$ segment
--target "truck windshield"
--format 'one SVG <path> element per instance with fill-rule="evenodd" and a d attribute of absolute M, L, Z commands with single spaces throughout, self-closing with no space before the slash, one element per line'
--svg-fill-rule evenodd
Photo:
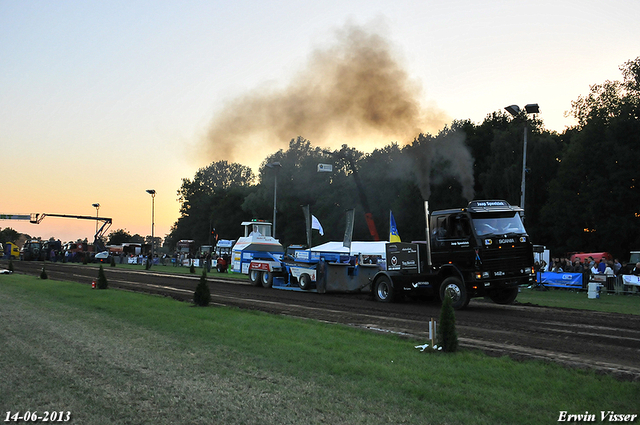
<path fill-rule="evenodd" d="M 507 216 L 478 216 L 472 218 L 472 222 L 477 235 L 479 236 L 490 235 L 496 235 L 514 233 L 522 234 L 526 233 L 520 217 L 518 213 L 514 213 L 513 215 Z"/>
<path fill-rule="evenodd" d="M 255 223 L 249 226 L 248 225 L 248 230 L 249 234 L 261 235 L 263 236 L 270 237 L 271 235 L 271 224 L 257 224 Z"/>

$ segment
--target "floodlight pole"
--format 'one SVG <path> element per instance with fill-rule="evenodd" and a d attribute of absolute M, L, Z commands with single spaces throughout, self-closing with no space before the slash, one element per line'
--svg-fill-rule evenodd
<path fill-rule="evenodd" d="M 536 113 L 539 113 L 539 108 L 538 104 L 526 104 L 524 110 L 522 110 L 516 105 L 511 105 L 504 108 L 514 117 L 515 117 L 523 113 L 525 116 L 523 143 L 523 163 L 522 167 L 521 190 L 521 194 L 520 205 L 523 211 L 525 210 L 525 200 L 526 178 L 527 149 L 528 126 L 528 122 L 526 118 L 526 114 L 534 114 L 534 119 Z"/>
<path fill-rule="evenodd" d="M 521 184 L 521 199 L 520 201 L 521 207 L 524 211 L 525 199 L 526 174 L 527 152 L 527 143 L 528 125 L 525 121 L 524 132 L 523 155 L 522 175 Z"/>
<path fill-rule="evenodd" d="M 95 203 L 91 205 L 95 208 L 96 208 L 96 235 L 98 232 L 98 218 L 99 214 L 98 214 L 100 206 L 100 204 L 99 203 Z"/>
<path fill-rule="evenodd" d="M 156 191 L 152 189 L 150 190 L 146 190 L 146 192 L 150 194 L 152 198 L 152 229 L 151 240 L 152 244 L 151 251 L 151 258 L 146 261 L 150 261 L 152 262 L 148 264 L 152 264 L 154 256 L 154 225 L 155 223 L 154 216 L 155 215 L 154 208 L 155 199 Z"/>
<path fill-rule="evenodd" d="M 273 163 L 269 163 L 265 165 L 269 168 L 272 168 L 274 171 L 274 188 L 273 217 L 272 232 L 272 236 L 275 240 L 276 236 L 276 226 L 277 204 L 277 178 L 278 172 L 282 165 L 278 162 Z"/>

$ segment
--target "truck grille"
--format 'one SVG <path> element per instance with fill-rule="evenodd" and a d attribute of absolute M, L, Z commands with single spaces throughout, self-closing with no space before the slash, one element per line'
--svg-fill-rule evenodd
<path fill-rule="evenodd" d="M 508 272 L 518 272 L 527 266 L 530 267 L 533 265 L 533 257 L 529 258 L 527 247 L 509 247 L 509 248 L 485 250 L 479 253 L 483 270 L 502 270 Z"/>

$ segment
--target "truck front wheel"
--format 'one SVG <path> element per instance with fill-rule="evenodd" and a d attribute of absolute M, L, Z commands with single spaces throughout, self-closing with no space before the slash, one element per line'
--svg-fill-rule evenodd
<path fill-rule="evenodd" d="M 250 270 L 249 273 L 249 279 L 251 283 L 252 286 L 260 286 L 261 282 L 260 283 L 261 273 L 259 270 Z"/>
<path fill-rule="evenodd" d="M 375 300 L 381 302 L 391 302 L 395 299 L 393 288 L 390 280 L 387 276 L 382 276 L 376 280 L 374 285 L 373 292 Z"/>
<path fill-rule="evenodd" d="M 489 294 L 490 299 L 497 304 L 502 304 L 504 305 L 513 303 L 517 297 L 518 293 L 518 286 L 513 288 L 505 289 L 493 292 Z"/>
<path fill-rule="evenodd" d="M 456 277 L 452 276 L 445 279 L 442 283 L 440 289 L 440 296 L 441 300 L 444 300 L 445 296 L 449 296 L 452 301 L 452 305 L 455 310 L 465 308 L 468 304 L 470 300 L 467 293 L 466 288 L 460 279 Z"/>

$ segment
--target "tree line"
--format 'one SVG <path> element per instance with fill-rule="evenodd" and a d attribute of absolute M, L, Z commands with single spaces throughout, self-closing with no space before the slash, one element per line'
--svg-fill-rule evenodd
<path fill-rule="evenodd" d="M 523 113 L 514 117 L 502 111 L 491 112 L 479 125 L 468 120 L 455 120 L 435 135 L 421 133 L 409 144 L 392 143 L 371 152 L 362 152 L 346 143 L 339 149 L 323 149 L 301 136 L 291 140 L 287 149 L 277 151 L 264 159 L 256 174 L 247 165 L 218 161 L 198 170 L 193 178 L 184 178 L 177 194 L 181 206 L 179 217 L 164 240 L 165 249 L 173 250 L 180 239 L 194 239 L 197 246 L 215 243 L 215 238 L 236 239 L 244 232 L 239 223 L 254 218 L 272 220 L 274 185 L 277 177 L 277 236 L 284 245 L 306 243 L 305 222 L 301 207 L 307 205 L 324 227 L 324 237 L 313 231 L 313 244 L 342 239 L 345 226 L 345 210 L 354 208 L 356 213 L 354 240 L 372 240 L 364 215 L 370 212 L 381 240 L 388 239 L 390 210 L 393 214 L 402 240 L 425 240 L 424 199 L 429 201 L 430 210 L 465 207 L 470 199 L 502 199 L 519 206 L 524 132 L 528 134 L 525 210 L 525 225 L 535 244 L 545 245 L 555 253 L 608 251 L 624 261 L 630 250 L 640 250 L 640 191 L 637 168 L 640 163 L 640 57 L 620 65 L 622 79 L 592 85 L 588 93 L 572 102 L 568 115 L 576 119 L 577 124 L 561 133 L 546 130 L 540 118 Z M 118 230 L 109 234 L 108 243 L 121 243 L 144 238 Z M 8 242 L 20 236 L 10 228 L 0 229 Z M 332 164 L 332 173 L 317 172 L 318 164 Z M 281 167 L 267 167 L 277 161 Z"/>
<path fill-rule="evenodd" d="M 305 222 L 301 207 L 307 205 L 322 224 L 325 234 L 313 233 L 313 245 L 343 238 L 345 224 L 345 210 L 354 208 L 356 212 L 354 240 L 373 240 L 363 214 L 370 212 L 382 241 L 389 235 L 389 210 L 393 213 L 402 240 L 425 240 L 424 200 L 428 198 L 430 210 L 465 207 L 470 199 L 502 199 L 519 206 L 524 132 L 528 135 L 525 209 L 525 224 L 534 243 L 546 246 L 556 253 L 607 251 L 625 260 L 630 250 L 640 250 L 640 193 L 638 169 L 640 162 L 640 56 L 621 65 L 622 80 L 593 85 L 588 94 L 575 100 L 567 114 L 576 118 L 577 124 L 561 133 L 546 130 L 540 118 L 523 113 L 514 117 L 502 111 L 490 112 L 479 125 L 467 120 L 456 120 L 435 135 L 421 134 L 404 147 L 394 143 L 367 153 L 345 144 L 339 149 L 329 150 L 316 146 L 302 136 L 291 140 L 288 147 L 264 158 L 256 176 L 246 165 L 218 161 L 198 170 L 192 179 L 184 178 L 178 193 L 181 214 L 164 243 L 172 248 L 179 239 L 194 239 L 198 245 L 207 245 L 217 238 L 235 239 L 242 235 L 241 222 L 254 218 L 272 220 L 274 187 L 277 179 L 277 236 L 284 245 L 306 243 Z M 318 164 L 332 164 L 332 173 L 318 172 Z M 281 167 L 267 167 L 277 161 Z"/>

